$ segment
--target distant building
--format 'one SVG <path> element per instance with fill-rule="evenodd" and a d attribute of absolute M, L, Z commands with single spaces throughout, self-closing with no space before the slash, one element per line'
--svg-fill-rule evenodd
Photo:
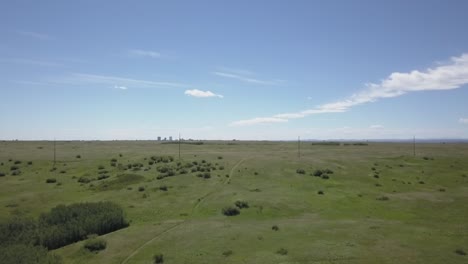
<path fill-rule="evenodd" d="M 169 138 L 169 141 L 172 141 L 173 139 L 171 135 Z"/>
<path fill-rule="evenodd" d="M 157 141 L 161 141 L 161 137 L 159 135 L 157 138 Z"/>
<path fill-rule="evenodd" d="M 166 141 L 167 139 L 168 138 L 164 137 L 163 141 Z"/>

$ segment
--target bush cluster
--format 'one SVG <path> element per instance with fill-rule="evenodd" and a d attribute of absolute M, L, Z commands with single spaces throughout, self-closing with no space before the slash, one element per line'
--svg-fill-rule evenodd
<path fill-rule="evenodd" d="M 229 206 L 222 208 L 222 213 L 227 216 L 232 216 L 239 215 L 240 213 L 239 209 L 235 207 Z"/>
<path fill-rule="evenodd" d="M 82 246 L 86 249 L 93 252 L 103 250 L 106 248 L 107 244 L 107 243 L 104 239 L 100 238 L 99 238 L 95 235 L 91 235 L 89 239 L 85 241 L 84 245 Z"/>

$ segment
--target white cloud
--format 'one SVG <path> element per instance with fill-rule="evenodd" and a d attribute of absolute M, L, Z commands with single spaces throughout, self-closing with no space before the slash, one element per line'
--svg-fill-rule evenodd
<path fill-rule="evenodd" d="M 116 86 L 118 85 L 114 86 L 115 89 L 126 90 L 129 88 L 125 86 Z"/>
<path fill-rule="evenodd" d="M 447 90 L 459 88 L 463 85 L 468 83 L 468 54 L 463 54 L 460 56 L 451 58 L 449 63 L 422 71 L 415 70 L 408 73 L 402 73 L 396 72 L 391 74 L 379 83 L 372 83 L 366 84 L 366 89 L 352 95 L 346 99 L 317 106 L 316 108 L 293 113 L 287 113 L 274 115 L 273 117 L 286 119 L 301 118 L 311 115 L 316 114 L 345 112 L 355 106 L 366 103 L 378 101 L 380 99 L 400 96 L 410 92 L 436 90 Z M 242 120 L 246 123 L 250 120 Z M 254 117 L 252 120 L 258 119 Z"/>
<path fill-rule="evenodd" d="M 18 33 L 20 35 L 29 37 L 42 40 L 48 40 L 53 38 L 49 35 L 41 33 L 34 32 L 28 31 L 16 31 L 16 33 Z"/>
<path fill-rule="evenodd" d="M 128 53 L 130 56 L 139 57 L 145 57 L 156 58 L 160 58 L 161 56 L 162 55 L 158 52 L 146 50 L 132 49 L 133 50 L 129 50 Z"/>
<path fill-rule="evenodd" d="M 460 118 L 459 121 L 459 123 L 466 124 L 468 124 L 468 118 Z"/>
<path fill-rule="evenodd" d="M 20 64 L 37 66 L 48 67 L 60 67 L 64 66 L 62 64 L 50 61 L 37 60 L 18 58 L 11 58 L 9 59 L 1 59 L 0 61 L 11 63 Z"/>
<path fill-rule="evenodd" d="M 288 121 L 287 119 L 274 117 L 267 117 L 263 118 L 255 118 L 246 120 L 242 120 L 234 122 L 231 123 L 230 126 L 243 126 L 259 124 L 276 123 L 283 123 Z"/>
<path fill-rule="evenodd" d="M 167 87 L 188 87 L 188 85 L 180 83 L 172 82 L 162 82 L 152 81 L 137 79 L 126 78 L 114 76 L 99 75 L 93 74 L 74 73 L 61 77 L 50 78 L 46 81 L 53 84 L 81 85 L 96 85 L 115 86 L 116 82 L 120 86 L 142 88 Z"/>
<path fill-rule="evenodd" d="M 193 89 L 191 90 L 187 90 L 184 92 L 186 95 L 195 97 L 200 98 L 217 97 L 222 98 L 225 96 L 218 94 L 216 94 L 210 91 L 202 91 L 197 89 Z"/>
<path fill-rule="evenodd" d="M 373 129 L 382 129 L 385 127 L 381 125 L 372 125 L 368 128 Z"/>
<path fill-rule="evenodd" d="M 247 75 L 252 75 L 252 73 L 248 71 L 240 70 L 234 70 L 228 71 L 225 67 L 223 72 L 219 71 L 212 72 L 212 74 L 216 75 L 221 77 L 234 79 L 245 82 L 250 83 L 264 85 L 277 85 L 281 83 L 285 82 L 285 80 L 262 80 L 254 78 L 249 76 L 244 76 Z"/>

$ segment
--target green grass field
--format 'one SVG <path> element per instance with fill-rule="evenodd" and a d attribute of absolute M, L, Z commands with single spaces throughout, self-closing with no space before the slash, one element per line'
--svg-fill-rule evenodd
<path fill-rule="evenodd" d="M 302 142 L 300 159 L 297 152 L 297 142 L 222 142 L 208 141 L 201 145 L 181 144 L 181 163 L 210 164 L 211 178 L 197 177 L 198 171 L 157 179 L 159 162 L 149 166 L 150 156 L 171 155 L 176 159 L 170 164 L 175 165 L 178 161 L 178 145 L 150 141 L 56 142 L 56 168 L 53 172 L 53 142 L 0 142 L 0 173 L 6 173 L 0 179 L 0 221 L 4 221 L 16 215 L 36 217 L 58 205 L 80 202 L 113 201 L 124 208 L 131 226 L 102 236 L 107 242 L 107 248 L 97 253 L 91 253 L 83 248 L 83 241 L 54 250 L 67 263 L 153 263 L 154 254 L 163 254 L 166 263 L 468 263 L 468 257 L 458 253 L 468 252 L 468 144 L 418 144 L 414 158 L 412 144 L 388 143 L 370 143 L 366 145 L 316 145 L 306 142 Z M 235 201 L 246 201 L 250 207 L 241 209 L 238 216 L 224 216 L 221 211 L 225 206 L 234 206 Z M 313 176 L 315 170 L 332 170 L 326 174 L 329 178 Z M 124 170 L 125 165 L 140 162 L 144 167 Z M 14 176 L 10 174 L 16 160 L 21 174 Z M 98 180 L 99 170 L 110 177 Z M 91 179 L 89 183 L 78 183 L 80 177 Z M 48 178 L 56 178 L 56 183 L 45 183 Z M 111 159 L 116 159 L 115 166 L 111 166 Z M 304 170 L 304 174 L 298 173 L 298 169 Z"/>

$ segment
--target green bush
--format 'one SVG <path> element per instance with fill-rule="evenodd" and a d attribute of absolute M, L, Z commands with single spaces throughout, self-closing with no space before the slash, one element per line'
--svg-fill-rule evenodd
<path fill-rule="evenodd" d="M 100 251 L 105 249 L 107 245 L 107 243 L 104 239 L 100 238 L 99 238 L 95 235 L 91 235 L 89 239 L 85 241 L 84 245 L 83 247 L 88 250 L 91 251 L 95 252 L 96 251 Z"/>
<path fill-rule="evenodd" d="M 383 201 L 388 201 L 389 199 L 389 197 L 385 196 L 381 196 L 377 198 L 376 199 L 376 200 Z"/>
<path fill-rule="evenodd" d="M 319 177 L 323 174 L 322 170 L 316 170 L 313 172 L 313 176 L 315 176 Z"/>
<path fill-rule="evenodd" d="M 153 257 L 153 263 L 155 264 L 159 264 L 164 263 L 164 258 L 163 254 L 155 254 Z"/>
<path fill-rule="evenodd" d="M 19 170 L 15 170 L 10 174 L 13 176 L 17 176 L 21 174 L 21 171 Z"/>
<path fill-rule="evenodd" d="M 275 231 L 279 231 L 279 227 L 277 225 L 273 225 L 275 226 L 272 226 L 272 230 Z"/>
<path fill-rule="evenodd" d="M 317 193 L 320 195 L 324 195 L 324 192 L 321 190 L 320 189 Z"/>
<path fill-rule="evenodd" d="M 6 174 L 2 172 L 0 172 L 0 177 L 2 177 L 6 176 Z"/>
<path fill-rule="evenodd" d="M 241 201 L 239 200 L 235 202 L 236 207 L 240 208 L 238 209 L 249 208 L 249 206 L 247 202 L 245 201 Z"/>
<path fill-rule="evenodd" d="M 83 183 L 89 183 L 91 180 L 88 178 L 83 176 L 79 178 L 78 181 L 78 182 Z"/>
<path fill-rule="evenodd" d="M 456 254 L 464 256 L 468 254 L 462 249 L 460 248 L 456 249 L 455 252 Z"/>
<path fill-rule="evenodd" d="M 233 254 L 233 251 L 231 250 L 227 250 L 223 252 L 222 255 L 226 257 L 228 257 Z"/>
<path fill-rule="evenodd" d="M 56 179 L 54 178 L 48 178 L 47 180 L 46 178 L 46 183 L 55 183 L 56 181 Z"/>
<path fill-rule="evenodd" d="M 81 157 L 81 155 L 76 155 L 76 158 L 80 159 Z"/>
<path fill-rule="evenodd" d="M 14 165 L 10 167 L 11 172 L 12 171 L 19 170 L 19 166 L 16 166 Z"/>
<path fill-rule="evenodd" d="M 104 174 L 100 174 L 102 175 L 98 175 L 97 179 L 100 180 L 102 180 L 110 177 L 111 176 Z"/>
<path fill-rule="evenodd" d="M 297 169 L 296 172 L 298 174 L 305 174 L 305 170 L 303 169 Z"/>
<path fill-rule="evenodd" d="M 22 161 L 17 160 L 13 162 L 15 163 L 13 164 L 17 165 L 22 163 Z"/>
<path fill-rule="evenodd" d="M 229 207 L 225 207 L 222 209 L 222 213 L 227 216 L 235 216 L 240 214 L 239 208 L 238 210 L 236 207 L 228 206 Z"/>
<path fill-rule="evenodd" d="M 288 253 L 287 249 L 283 248 L 281 248 L 277 250 L 276 253 L 280 255 L 287 255 Z"/>
<path fill-rule="evenodd" d="M 145 191 L 145 187 L 144 186 L 140 186 L 138 189 L 139 192 L 141 192 Z"/>

